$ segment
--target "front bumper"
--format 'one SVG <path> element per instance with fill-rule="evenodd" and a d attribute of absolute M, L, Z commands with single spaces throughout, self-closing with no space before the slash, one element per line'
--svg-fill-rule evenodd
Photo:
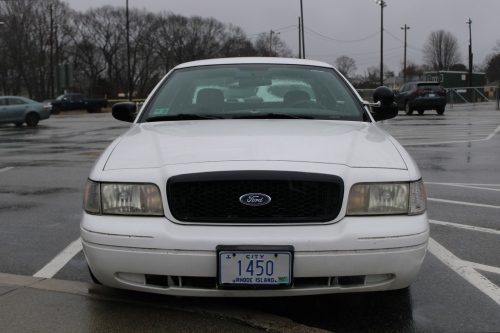
<path fill-rule="evenodd" d="M 83 214 L 81 230 L 84 251 L 91 270 L 99 281 L 108 286 L 141 291 L 181 296 L 236 297 L 249 297 L 307 295 L 398 289 L 407 287 L 417 275 L 425 256 L 429 231 L 427 215 L 405 216 L 346 217 L 336 223 L 320 225 L 281 226 L 212 226 L 175 224 L 164 218 L 145 218 L 110 216 L 96 216 Z M 298 281 L 302 278 L 327 278 L 325 284 L 303 284 L 284 289 L 217 289 L 215 283 L 210 286 L 187 286 L 175 281 L 194 277 L 215 278 L 217 274 L 217 255 L 215 249 L 217 245 L 293 245 L 295 249 L 293 276 Z M 346 285 L 339 283 L 338 277 L 365 276 L 362 283 Z M 148 283 L 146 275 L 163 276 L 169 281 L 168 285 L 160 286 Z M 121 234 L 102 232 L 103 223 L 108 225 L 121 224 Z"/>

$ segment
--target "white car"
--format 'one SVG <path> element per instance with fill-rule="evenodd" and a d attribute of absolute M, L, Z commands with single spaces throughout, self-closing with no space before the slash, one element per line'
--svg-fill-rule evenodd
<path fill-rule="evenodd" d="M 84 251 L 93 280 L 112 287 L 179 296 L 245 297 L 285 296 L 405 289 L 416 278 L 425 256 L 429 234 L 425 192 L 420 173 L 413 159 L 393 137 L 377 126 L 376 121 L 397 116 L 393 92 L 383 86 L 375 91 L 371 111 L 344 77 L 329 64 L 301 59 L 261 58 L 232 58 L 197 61 L 179 65 L 166 75 L 149 96 L 138 115 L 134 103 L 121 103 L 114 106 L 113 117 L 134 123 L 102 153 L 91 170 L 85 191 L 81 232 Z"/>

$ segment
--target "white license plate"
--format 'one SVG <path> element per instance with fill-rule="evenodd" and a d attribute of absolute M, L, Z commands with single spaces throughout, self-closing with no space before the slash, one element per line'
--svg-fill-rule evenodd
<path fill-rule="evenodd" d="M 291 282 L 291 277 L 292 257 L 291 252 L 269 251 L 221 251 L 219 254 L 219 284 L 244 285 L 289 285 Z"/>
<path fill-rule="evenodd" d="M 431 97 L 435 97 L 435 94 L 430 94 L 427 96 Z"/>

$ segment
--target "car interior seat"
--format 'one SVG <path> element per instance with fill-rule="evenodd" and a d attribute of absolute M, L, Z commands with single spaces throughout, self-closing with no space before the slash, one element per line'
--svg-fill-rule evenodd
<path fill-rule="evenodd" d="M 210 88 L 206 88 L 198 91 L 196 99 L 196 105 L 199 110 L 204 113 L 220 113 L 224 111 L 224 95 L 222 91 L 218 89 Z"/>
<path fill-rule="evenodd" d="M 298 90 L 294 90 L 296 91 L 290 91 L 286 92 L 283 99 L 283 103 L 285 107 L 289 107 L 294 104 L 300 101 L 309 101 L 311 100 L 310 96 L 307 92 Z"/>

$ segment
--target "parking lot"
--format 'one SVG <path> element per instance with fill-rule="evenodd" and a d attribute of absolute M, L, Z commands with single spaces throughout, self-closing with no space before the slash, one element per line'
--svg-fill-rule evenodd
<path fill-rule="evenodd" d="M 393 135 L 415 159 L 424 178 L 428 199 L 428 213 L 431 224 L 431 238 L 423 267 L 418 277 L 408 290 L 388 292 L 264 299 L 235 299 L 206 301 L 190 298 L 180 301 L 186 310 L 192 307 L 208 309 L 215 305 L 249 311 L 255 316 L 268 314 L 287 318 L 297 323 L 334 332 L 371 331 L 414 332 L 427 331 L 500 331 L 500 171 L 500 111 L 495 110 L 496 104 L 486 104 L 456 105 L 440 116 L 428 110 L 424 115 L 407 116 L 402 112 L 394 119 L 380 123 L 381 127 Z M 121 134 L 130 125 L 113 119 L 110 114 L 74 114 L 62 113 L 42 122 L 35 128 L 0 125 L 0 254 L 0 273 L 60 280 L 91 283 L 79 236 L 79 224 L 84 186 L 94 160 L 107 145 Z M 165 296 L 141 295 L 141 304 L 172 303 L 175 298 Z M 137 297 L 136 293 L 123 292 L 115 305 L 120 307 Z M 0 305 L 15 291 L 3 293 L 0 287 Z M 58 307 L 66 306 L 59 300 Z M 227 327 L 229 332 L 238 327 Z M 53 306 L 48 300 L 44 306 Z"/>

